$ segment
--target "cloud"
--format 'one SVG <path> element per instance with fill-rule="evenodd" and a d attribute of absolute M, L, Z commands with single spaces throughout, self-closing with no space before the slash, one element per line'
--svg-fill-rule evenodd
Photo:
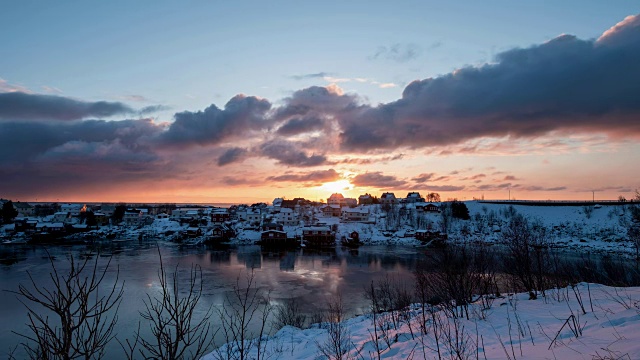
<path fill-rule="evenodd" d="M 333 169 L 329 169 L 327 170 L 323 170 L 307 172 L 299 173 L 290 173 L 282 175 L 276 176 L 271 176 L 266 179 L 270 181 L 283 182 L 312 182 L 316 184 L 327 182 L 335 181 L 341 178 L 339 173 L 338 173 Z"/>
<path fill-rule="evenodd" d="M 465 189 L 465 186 L 441 185 L 443 186 L 434 185 L 430 185 L 427 187 L 429 191 L 436 191 L 449 192 L 460 191 Z"/>
<path fill-rule="evenodd" d="M 399 160 L 403 158 L 405 154 L 398 154 L 391 156 L 375 157 L 359 158 L 346 158 L 336 162 L 343 164 L 354 164 L 363 165 L 375 163 L 385 163 L 391 161 Z"/>
<path fill-rule="evenodd" d="M 7 81 L 1 78 L 0 79 L 0 92 L 15 92 L 30 93 L 29 89 L 23 86 L 14 84 L 11 84 Z"/>
<path fill-rule="evenodd" d="M 436 173 L 423 173 L 412 179 L 411 180 L 417 183 L 424 183 L 434 178 L 435 174 Z"/>
<path fill-rule="evenodd" d="M 407 183 L 406 181 L 397 179 L 395 176 L 388 175 L 384 175 L 380 172 L 370 172 L 372 173 L 367 173 L 356 175 L 351 181 L 352 184 L 359 187 L 368 187 L 389 188 L 393 188 L 405 186 Z"/>
<path fill-rule="evenodd" d="M 498 54 L 494 63 L 476 67 L 468 66 L 439 77 L 413 81 L 404 89 L 401 100 L 375 106 L 350 107 L 351 111 L 339 115 L 343 151 L 365 151 L 374 149 L 415 148 L 462 143 L 466 140 L 487 137 L 534 137 L 556 131 L 600 132 L 615 136 L 640 135 L 640 123 L 636 120 L 640 114 L 640 23 L 639 16 L 632 16 L 614 27 L 597 40 L 582 40 L 570 35 L 563 35 L 545 43 L 525 48 L 512 49 Z"/>
<path fill-rule="evenodd" d="M 380 46 L 376 51 L 370 58 L 373 59 L 383 59 L 390 60 L 398 62 L 406 62 L 415 59 L 421 55 L 422 49 L 418 45 L 410 43 L 407 44 L 395 43 L 388 46 Z"/>
<path fill-rule="evenodd" d="M 379 86 L 377 87 L 382 88 L 393 88 L 398 86 L 397 84 L 393 83 L 382 83 L 377 85 Z"/>
<path fill-rule="evenodd" d="M 241 160 L 245 158 L 247 154 L 248 150 L 244 148 L 234 147 L 226 150 L 223 154 L 219 156 L 217 162 L 218 166 L 222 166 L 230 164 Z"/>
<path fill-rule="evenodd" d="M 0 119 L 13 121 L 22 120 L 77 120 L 89 117 L 108 117 L 116 115 L 130 114 L 135 112 L 131 107 L 118 102 L 108 102 L 104 101 L 92 102 L 85 102 L 65 97 L 52 95 L 30 94 L 22 92 L 9 92 L 7 93 L 0 93 Z"/>
<path fill-rule="evenodd" d="M 322 129 L 324 126 L 324 122 L 320 118 L 314 117 L 307 117 L 303 118 L 294 118 L 289 120 L 282 125 L 276 132 L 281 135 L 290 136 Z"/>
<path fill-rule="evenodd" d="M 261 155 L 274 159 L 280 164 L 289 166 L 310 167 L 328 164 L 327 159 L 324 155 L 308 154 L 299 148 L 299 143 L 282 140 L 272 140 L 259 145 Z"/>
<path fill-rule="evenodd" d="M 565 186 L 552 187 L 534 186 L 524 186 L 520 187 L 517 187 L 521 190 L 530 191 L 563 191 L 567 189 L 567 187 Z"/>
<path fill-rule="evenodd" d="M 167 106 L 161 105 L 151 105 L 153 106 L 148 106 L 143 108 L 138 111 L 138 114 L 143 115 L 145 115 L 162 111 L 170 110 L 171 108 Z"/>
<path fill-rule="evenodd" d="M 319 78 L 323 79 L 327 77 L 332 75 L 331 73 L 323 72 L 320 72 L 316 73 L 311 73 L 307 74 L 295 75 L 291 76 L 292 79 L 297 80 L 315 79 Z"/>
<path fill-rule="evenodd" d="M 503 178 L 503 181 L 513 181 L 518 180 L 515 176 L 511 175 L 508 175 Z"/>
<path fill-rule="evenodd" d="M 245 137 L 249 135 L 252 130 L 257 131 L 269 126 L 265 117 L 266 112 L 272 107 L 267 100 L 251 96 L 237 95 L 228 101 L 223 110 L 214 105 L 210 106 L 203 111 L 194 112 L 184 111 L 174 115 L 175 120 L 162 136 L 161 140 L 167 145 L 182 147 L 187 147 L 195 145 L 207 145 L 218 144 L 228 139 L 241 136 Z"/>

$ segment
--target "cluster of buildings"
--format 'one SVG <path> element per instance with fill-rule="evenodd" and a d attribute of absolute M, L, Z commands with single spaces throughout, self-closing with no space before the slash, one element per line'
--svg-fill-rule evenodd
<path fill-rule="evenodd" d="M 391 205 L 410 204 L 419 212 L 439 212 L 438 204 L 428 203 L 416 192 L 411 192 L 404 198 L 396 198 L 393 193 L 385 192 L 378 198 L 368 194 L 361 195 L 358 199 L 345 197 L 338 193 L 332 194 L 325 203 L 314 202 L 301 198 L 288 199 L 276 198 L 271 205 L 260 203 L 249 205 L 234 205 L 228 208 L 221 208 L 210 206 L 198 206 L 178 207 L 174 205 L 151 205 L 129 206 L 121 204 L 99 204 L 91 205 L 75 203 L 33 205 L 22 202 L 12 203 L 19 215 L 14 222 L 14 230 L 27 233 L 50 232 L 74 232 L 85 231 L 108 225 L 144 226 L 159 220 L 166 219 L 188 225 L 184 233 L 185 237 L 197 237 L 206 236 L 216 240 L 228 240 L 236 234 L 232 228 L 239 224 L 242 229 L 260 231 L 262 244 L 282 243 L 289 239 L 284 227 L 301 227 L 301 240 L 316 244 L 327 244 L 335 241 L 335 230 L 319 221 L 319 217 L 337 218 L 341 222 L 376 223 L 373 204 Z"/>

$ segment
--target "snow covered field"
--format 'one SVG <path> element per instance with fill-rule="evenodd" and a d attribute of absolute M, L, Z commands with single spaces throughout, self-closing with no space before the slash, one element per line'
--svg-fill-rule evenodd
<path fill-rule="evenodd" d="M 640 288 L 616 288 L 593 284 L 580 283 L 574 288 L 565 288 L 549 292 L 545 298 L 530 301 L 527 294 L 511 294 L 496 298 L 489 310 L 482 310 L 481 304 L 473 304 L 470 319 L 447 317 L 443 311 L 436 311 L 433 316 L 427 314 L 425 326 L 421 331 L 420 307 L 415 305 L 410 317 L 395 328 L 391 325 L 387 333 L 377 330 L 378 340 L 376 345 L 372 315 L 363 315 L 344 321 L 340 330 L 344 338 L 344 354 L 333 358 L 353 359 L 507 359 L 640 359 Z M 283 328 L 274 335 L 263 339 L 261 357 L 277 359 L 325 359 L 320 349 L 331 343 L 330 333 L 337 331 L 325 322 L 304 330 L 289 326 Z M 220 353 L 214 352 L 203 358 L 209 360 L 219 359 L 227 349 L 225 344 Z M 253 346 L 248 358 L 257 357 L 257 347 Z"/>

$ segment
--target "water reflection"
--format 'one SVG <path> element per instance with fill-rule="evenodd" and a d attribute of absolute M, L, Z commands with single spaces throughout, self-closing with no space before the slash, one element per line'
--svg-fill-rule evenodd
<path fill-rule="evenodd" d="M 71 254 L 78 259 L 98 259 L 102 267 L 111 258 L 110 279 L 114 279 L 117 269 L 124 284 L 125 294 L 119 311 L 118 334 L 125 338 L 132 335 L 140 319 L 139 312 L 144 306 L 143 300 L 147 294 L 153 295 L 159 289 L 158 272 L 161 255 L 166 270 L 171 271 L 179 266 L 179 283 L 187 283 L 189 279 L 189 268 L 193 265 L 201 266 L 204 286 L 202 301 L 202 306 L 221 306 L 224 298 L 238 281 L 250 271 L 254 272 L 256 284 L 262 289 L 269 292 L 274 303 L 293 298 L 305 305 L 304 312 L 309 315 L 324 307 L 328 299 L 341 292 L 349 315 L 364 313 L 366 305 L 362 295 L 364 287 L 390 273 L 402 279 L 411 279 L 411 273 L 422 253 L 414 248 L 377 246 L 348 249 L 315 250 L 311 249 L 264 249 L 258 246 L 219 247 L 189 247 L 163 242 L 158 248 L 155 242 L 142 242 L 134 241 L 116 243 L 110 242 L 98 242 L 88 245 L 35 247 L 27 245 L 0 246 L 0 290 L 16 290 L 19 284 L 28 282 L 28 272 L 33 275 L 39 286 L 51 286 L 48 274 L 50 270 L 49 254 L 59 269 L 64 269 L 67 255 Z M 0 349 L 7 349 L 21 340 L 11 331 L 26 332 L 26 310 L 13 295 L 3 291 L 0 301 L 0 316 L 3 320 L 0 330 Z M 117 343 L 110 351 L 118 352 Z"/>

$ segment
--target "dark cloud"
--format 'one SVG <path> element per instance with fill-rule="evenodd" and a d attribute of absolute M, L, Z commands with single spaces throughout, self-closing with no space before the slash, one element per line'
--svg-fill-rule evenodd
<path fill-rule="evenodd" d="M 324 155 L 308 154 L 303 150 L 301 150 L 298 143 L 282 140 L 271 140 L 260 145 L 260 151 L 261 155 L 276 160 L 283 165 L 303 167 L 309 167 L 327 164 L 327 159 Z"/>
<path fill-rule="evenodd" d="M 97 189 L 103 187 L 115 187 L 124 182 L 138 180 L 146 180 L 155 176 L 165 179 L 172 177 L 172 169 L 164 163 L 161 158 L 151 145 L 153 140 L 164 128 L 147 119 L 114 121 L 92 120 L 77 122 L 0 122 L 0 189 L 10 189 L 11 193 L 29 196 L 39 193 L 72 190 L 92 186 Z"/>
<path fill-rule="evenodd" d="M 159 105 L 151 105 L 153 106 L 148 106 L 141 109 L 137 112 L 141 115 L 145 115 L 162 111 L 170 110 L 171 109 L 169 106 Z"/>
<path fill-rule="evenodd" d="M 394 176 L 388 175 L 384 175 L 380 172 L 370 172 L 372 173 L 367 173 L 356 175 L 351 181 L 352 184 L 359 187 L 368 187 L 389 188 L 393 188 L 405 186 L 407 183 L 406 181 L 398 179 Z"/>
<path fill-rule="evenodd" d="M 391 156 L 376 157 L 360 158 L 348 158 L 338 161 L 338 163 L 345 164 L 354 164 L 363 165 L 377 163 L 386 163 L 390 161 L 400 160 L 405 157 L 403 153 Z"/>
<path fill-rule="evenodd" d="M 320 72 L 316 73 L 310 73 L 308 74 L 294 75 L 290 77 L 295 80 L 299 80 L 314 79 L 327 77 L 332 75 L 331 73 L 323 72 Z"/>
<path fill-rule="evenodd" d="M 324 126 L 324 122 L 320 119 L 316 117 L 309 117 L 305 118 L 294 118 L 289 120 L 277 130 L 277 134 L 286 136 L 290 136 L 322 129 Z"/>
<path fill-rule="evenodd" d="M 20 92 L 9 92 L 7 93 L 0 93 L 0 119 L 13 121 L 24 120 L 77 120 L 92 117 L 108 117 L 116 115 L 131 114 L 136 112 L 133 109 L 119 102 L 108 102 L 104 101 L 92 102 L 86 102 L 60 96 L 51 95 L 31 94 Z"/>
<path fill-rule="evenodd" d="M 408 44 L 395 43 L 389 46 L 380 46 L 376 51 L 370 58 L 373 59 L 383 59 L 395 61 L 400 62 L 404 62 L 415 59 L 421 55 L 422 49 L 418 45 L 409 43 Z"/>
<path fill-rule="evenodd" d="M 640 16 L 634 16 L 627 19 L 596 40 L 582 40 L 573 36 L 563 35 L 543 44 L 530 47 L 508 50 L 497 55 L 495 63 L 477 67 L 469 66 L 439 77 L 414 81 L 405 88 L 401 100 L 373 107 L 368 106 L 352 107 L 349 113 L 341 114 L 339 122 L 343 132 L 341 136 L 343 149 L 350 151 L 368 151 L 374 149 L 406 147 L 415 148 L 460 143 L 473 138 L 505 136 L 532 137 L 558 130 L 597 131 L 617 135 L 640 135 L 640 71 Z"/>
<path fill-rule="evenodd" d="M 195 145 L 206 145 L 217 144 L 234 137 L 242 136 L 246 137 L 252 130 L 256 131 L 270 126 L 265 117 L 266 112 L 270 109 L 271 105 L 267 100 L 254 97 L 249 97 L 242 95 L 237 95 L 227 102 L 224 109 L 219 109 L 213 104 L 203 111 L 193 112 L 182 112 L 174 114 L 175 120 L 167 131 L 163 133 L 161 139 L 165 144 L 183 147 Z"/>
<path fill-rule="evenodd" d="M 222 166 L 239 161 L 245 158 L 248 152 L 245 148 L 234 147 L 226 150 L 223 154 L 219 156 L 217 162 L 218 166 Z"/>
<path fill-rule="evenodd" d="M 518 180 L 515 176 L 511 175 L 508 175 L 503 178 L 504 181 L 513 181 Z"/>
<path fill-rule="evenodd" d="M 417 183 L 424 183 L 432 179 L 437 174 L 433 173 L 423 173 L 412 179 L 411 180 Z"/>
<path fill-rule="evenodd" d="M 321 183 L 335 181 L 340 179 L 340 175 L 333 169 L 326 170 L 314 171 L 302 173 L 290 173 L 277 176 L 271 176 L 266 179 L 270 181 L 285 182 L 312 182 L 316 184 Z"/>
<path fill-rule="evenodd" d="M 465 187 L 463 186 L 444 185 L 440 186 L 436 185 L 431 185 L 427 187 L 429 191 L 441 191 L 445 192 L 460 191 L 465 189 Z"/>
<path fill-rule="evenodd" d="M 520 187 L 517 187 L 521 190 L 530 191 L 563 191 L 567 189 L 567 187 L 563 186 L 553 187 L 533 186 L 524 186 Z"/>

